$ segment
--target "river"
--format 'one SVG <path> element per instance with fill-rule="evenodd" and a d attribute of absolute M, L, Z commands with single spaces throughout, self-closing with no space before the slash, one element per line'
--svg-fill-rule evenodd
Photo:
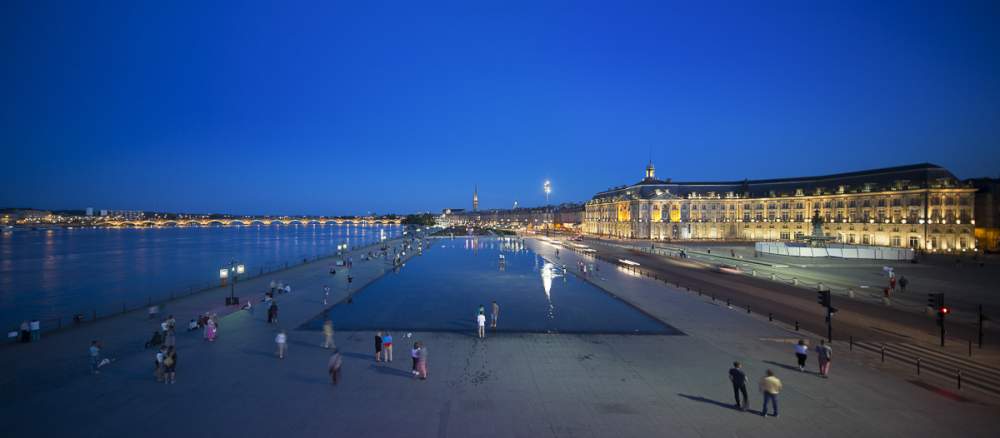
<path fill-rule="evenodd" d="M 245 263 L 247 276 L 337 252 L 337 244 L 345 243 L 352 247 L 377 242 L 383 234 L 387 238 L 398 236 L 404 229 L 400 226 L 313 225 L 229 227 L 92 228 L 37 230 L 19 230 L 0 236 L 0 329 L 13 330 L 24 320 L 38 318 L 48 330 L 60 317 L 66 325 L 73 314 L 82 313 L 88 320 L 94 312 L 99 316 L 121 311 L 123 305 L 130 309 L 207 287 L 220 284 L 219 269 L 234 259 Z"/>

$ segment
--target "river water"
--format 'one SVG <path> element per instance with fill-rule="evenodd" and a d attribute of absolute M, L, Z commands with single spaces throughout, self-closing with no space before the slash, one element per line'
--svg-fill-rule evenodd
<path fill-rule="evenodd" d="M 21 230 L 0 236 L 0 329 L 11 330 L 27 319 L 37 318 L 50 328 L 59 317 L 65 325 L 74 313 L 84 314 L 89 319 L 95 310 L 99 316 L 122 310 L 123 305 L 132 308 L 206 287 L 220 284 L 219 269 L 234 259 L 245 263 L 247 273 L 251 275 L 337 252 L 337 244 L 345 243 L 353 247 L 376 242 L 384 235 L 389 239 L 403 232 L 400 226 L 316 225 L 229 227 L 100 228 L 83 229 Z"/>

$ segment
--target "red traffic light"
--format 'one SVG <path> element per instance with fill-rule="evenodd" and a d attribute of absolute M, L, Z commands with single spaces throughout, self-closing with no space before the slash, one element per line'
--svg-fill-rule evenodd
<path fill-rule="evenodd" d="M 940 313 L 944 314 L 948 314 L 950 311 L 951 310 L 947 307 L 944 307 L 940 308 Z"/>

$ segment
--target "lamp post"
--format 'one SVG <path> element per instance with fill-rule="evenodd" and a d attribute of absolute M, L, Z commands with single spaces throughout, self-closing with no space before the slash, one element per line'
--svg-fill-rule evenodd
<path fill-rule="evenodd" d="M 220 278 L 224 283 L 231 275 L 232 279 L 232 282 L 230 282 L 231 290 L 230 296 L 226 298 L 226 305 L 238 305 L 239 301 L 237 297 L 235 297 L 235 285 L 238 279 L 238 276 L 245 272 L 245 265 L 232 259 L 229 266 L 220 268 L 219 273 Z"/>
<path fill-rule="evenodd" d="M 546 180 L 543 185 L 543 189 L 546 197 L 546 203 L 548 204 L 551 191 L 551 182 L 548 180 Z"/>

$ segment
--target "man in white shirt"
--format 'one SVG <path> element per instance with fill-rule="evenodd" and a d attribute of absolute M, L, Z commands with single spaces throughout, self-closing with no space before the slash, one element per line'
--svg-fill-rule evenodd
<path fill-rule="evenodd" d="M 484 313 L 480 312 L 477 316 L 478 330 L 478 334 L 479 338 L 485 338 L 485 329 L 486 317 Z"/>
<path fill-rule="evenodd" d="M 40 340 L 40 321 L 36 319 L 32 319 L 30 323 L 31 338 L 33 342 Z"/>

